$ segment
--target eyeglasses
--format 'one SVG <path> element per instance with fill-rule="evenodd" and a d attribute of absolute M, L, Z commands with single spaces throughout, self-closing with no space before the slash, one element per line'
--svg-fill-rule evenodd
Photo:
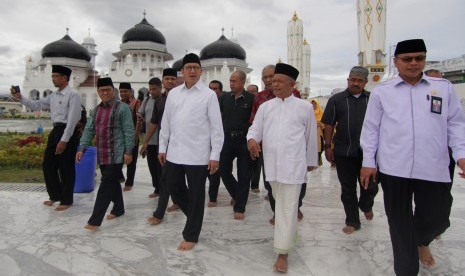
<path fill-rule="evenodd" d="M 201 68 L 197 66 L 186 66 L 185 65 L 184 70 L 191 71 L 199 71 Z"/>
<path fill-rule="evenodd" d="M 426 60 L 426 56 L 422 55 L 420 56 L 414 56 L 398 57 L 402 62 L 407 63 L 411 63 L 414 59 L 415 61 L 416 62 L 422 62 Z"/>

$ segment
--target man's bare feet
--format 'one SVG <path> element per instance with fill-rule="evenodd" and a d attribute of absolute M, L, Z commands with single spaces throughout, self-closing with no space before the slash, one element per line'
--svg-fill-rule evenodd
<path fill-rule="evenodd" d="M 441 239 L 441 235 L 439 235 L 435 237 L 436 240 L 440 240 Z"/>
<path fill-rule="evenodd" d="M 98 230 L 99 226 L 96 226 L 88 224 L 83 228 L 93 231 L 94 231 Z"/>
<path fill-rule="evenodd" d="M 343 232 L 347 234 L 351 234 L 357 230 L 359 229 L 355 229 L 355 227 L 347 225 L 342 229 Z"/>
<path fill-rule="evenodd" d="M 234 214 L 234 219 L 237 220 L 243 220 L 245 217 L 244 213 L 236 212 Z"/>
<path fill-rule="evenodd" d="M 269 222 L 271 225 L 275 225 L 275 216 L 273 216 L 269 221 Z"/>
<path fill-rule="evenodd" d="M 212 201 L 208 202 L 208 205 L 206 206 L 211 207 L 216 207 L 217 206 L 217 202 L 213 202 Z"/>
<path fill-rule="evenodd" d="M 431 267 L 435 265 L 435 261 L 429 248 L 429 246 L 419 246 L 418 248 L 419 256 L 419 260 L 421 263 L 422 264 L 428 267 Z"/>
<path fill-rule="evenodd" d="M 172 205 L 167 208 L 167 212 L 171 212 L 179 209 L 179 206 L 176 204 L 174 204 Z"/>
<path fill-rule="evenodd" d="M 157 225 L 161 223 L 162 221 L 163 220 L 155 217 L 150 217 L 148 218 L 147 219 L 148 223 L 151 225 Z"/>
<path fill-rule="evenodd" d="M 256 188 L 258 189 L 252 189 L 250 190 L 254 193 L 260 193 L 260 189 Z"/>
<path fill-rule="evenodd" d="M 154 193 L 149 194 L 148 197 L 151 198 L 155 198 L 159 196 L 159 194 L 154 192 Z"/>
<path fill-rule="evenodd" d="M 110 213 L 110 215 L 109 213 L 106 217 L 106 220 L 112 220 L 118 217 L 118 216 L 115 215 Z"/>
<path fill-rule="evenodd" d="M 193 249 L 196 244 L 197 243 L 191 242 L 190 242 L 183 240 L 179 245 L 177 249 L 181 251 L 188 251 Z"/>
<path fill-rule="evenodd" d="M 302 212 L 299 210 L 298 211 L 298 216 L 297 214 L 298 221 L 301 221 L 302 220 L 304 216 Z"/>
<path fill-rule="evenodd" d="M 48 200 L 46 201 L 45 202 L 44 200 L 43 205 L 49 206 L 53 206 L 53 204 L 57 201 Z"/>
<path fill-rule="evenodd" d="M 273 267 L 274 271 L 282 273 L 287 273 L 288 269 L 288 264 L 287 260 L 288 254 L 279 254 L 279 255 Z"/>
<path fill-rule="evenodd" d="M 234 206 L 235 204 L 235 200 L 233 199 L 231 199 L 230 204 L 230 206 Z"/>
<path fill-rule="evenodd" d="M 374 215 L 373 211 L 368 211 L 370 212 L 364 212 L 365 218 L 369 221 L 371 221 L 373 219 Z"/>
<path fill-rule="evenodd" d="M 123 191 L 131 191 L 133 187 L 131 186 L 125 186 L 123 189 Z"/>
<path fill-rule="evenodd" d="M 264 200 L 269 201 L 269 197 L 270 196 L 266 195 L 264 196 Z"/>
<path fill-rule="evenodd" d="M 71 205 L 62 205 L 60 204 L 56 209 L 55 207 L 55 211 L 63 211 L 71 207 Z"/>

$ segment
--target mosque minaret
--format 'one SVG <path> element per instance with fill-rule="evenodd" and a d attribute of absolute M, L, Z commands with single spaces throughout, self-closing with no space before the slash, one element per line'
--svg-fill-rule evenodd
<path fill-rule="evenodd" d="M 311 50 L 310 45 L 306 39 L 304 39 L 303 26 L 303 21 L 299 19 L 296 12 L 295 12 L 292 18 L 288 23 L 287 32 L 287 47 L 288 63 L 298 69 L 300 73 L 297 80 L 296 88 L 302 91 L 302 97 L 307 98 L 310 93 L 310 76 Z"/>
<path fill-rule="evenodd" d="M 386 38 L 386 0 L 357 0 L 358 39 L 359 51 L 358 56 L 359 64 L 369 70 L 369 81 L 367 85 L 367 89 L 370 90 L 381 81 L 385 73 L 386 67 L 386 54 L 385 50 Z"/>

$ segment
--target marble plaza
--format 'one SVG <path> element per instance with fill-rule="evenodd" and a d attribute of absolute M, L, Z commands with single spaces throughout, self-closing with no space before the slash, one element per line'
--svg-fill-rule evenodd
<path fill-rule="evenodd" d="M 279 275 L 271 270 L 277 255 L 272 251 L 273 237 L 273 227 L 268 222 L 272 215 L 268 202 L 263 199 L 265 189 L 261 186 L 261 194 L 250 194 L 245 221 L 233 221 L 233 212 L 229 204 L 230 199 L 224 187 L 220 188 L 219 207 L 205 209 L 205 218 L 199 243 L 191 252 L 180 252 L 176 248 L 182 237 L 181 232 L 186 218 L 180 211 L 167 213 L 162 224 L 151 227 L 145 219 L 153 213 L 157 201 L 146 197 L 152 190 L 146 160 L 140 159 L 134 190 L 124 193 L 126 213 L 123 217 L 112 221 L 104 221 L 100 230 L 94 233 L 83 228 L 92 211 L 96 192 L 75 195 L 75 203 L 72 208 L 61 213 L 42 205 L 42 201 L 47 199 L 46 192 L 0 191 L 0 275 L 204 275 Z M 394 275 L 392 253 L 382 196 L 382 188 L 376 199 L 374 210 L 375 216 L 373 222 L 362 221 L 362 229 L 351 235 L 344 234 L 341 230 L 344 225 L 344 217 L 336 171 L 326 164 L 309 174 L 309 183 L 302 210 L 305 216 L 299 224 L 299 239 L 295 249 L 290 255 L 290 269 L 287 275 Z M 420 275 L 463 275 L 465 270 L 465 181 L 457 178 L 453 188 L 454 203 L 451 216 L 451 226 L 441 239 L 433 242 L 431 246 L 437 264 L 434 269 L 421 268 Z"/>

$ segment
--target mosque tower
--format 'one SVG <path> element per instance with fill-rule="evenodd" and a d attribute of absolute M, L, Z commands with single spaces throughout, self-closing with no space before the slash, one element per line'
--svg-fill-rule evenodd
<path fill-rule="evenodd" d="M 297 86 L 300 90 L 302 86 L 303 58 L 303 24 L 302 20 L 300 20 L 295 12 L 292 18 L 288 23 L 287 33 L 288 53 L 288 63 L 298 69 L 300 73 L 297 80 Z"/>
<path fill-rule="evenodd" d="M 369 69 L 369 81 L 366 89 L 371 90 L 375 85 L 379 84 L 385 73 L 386 67 L 386 54 L 385 50 L 386 34 L 386 0 L 357 0 L 357 10 L 358 32 L 359 55 L 358 55 L 359 65 Z"/>
<path fill-rule="evenodd" d="M 310 45 L 303 37 L 303 21 L 299 19 L 295 11 L 292 19 L 288 23 L 287 33 L 288 53 L 288 63 L 293 66 L 299 70 L 299 75 L 297 81 L 296 88 L 302 92 L 302 97 L 305 98 L 310 94 L 310 72 L 311 52 Z"/>
<path fill-rule="evenodd" d="M 84 38 L 83 42 L 81 45 L 85 48 L 87 49 L 91 56 L 91 61 L 90 61 L 94 69 L 95 67 L 95 61 L 97 54 L 98 56 L 98 51 L 94 48 L 96 48 L 95 40 L 90 36 L 90 28 L 88 29 L 89 33 L 88 37 Z"/>

